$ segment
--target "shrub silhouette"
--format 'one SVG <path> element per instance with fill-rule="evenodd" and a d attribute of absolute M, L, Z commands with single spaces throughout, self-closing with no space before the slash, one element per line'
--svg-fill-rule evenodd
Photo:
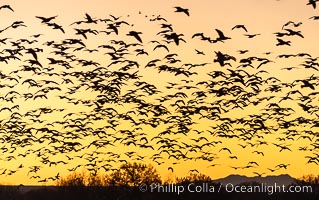
<path fill-rule="evenodd" d="M 305 175 L 298 179 L 297 183 L 301 184 L 302 185 L 319 185 L 319 175 L 316 176 L 312 174 L 308 175 Z"/>
<path fill-rule="evenodd" d="M 199 182 L 209 182 L 213 180 L 208 176 L 203 174 L 194 173 L 190 173 L 188 176 L 179 178 L 176 178 L 176 183 L 179 184 L 184 184 L 196 182 L 198 183 Z"/>
<path fill-rule="evenodd" d="M 100 174 L 87 174 L 83 172 L 79 173 L 75 172 L 65 177 L 65 178 L 61 177 L 56 183 L 57 186 L 66 186 L 66 187 L 70 186 L 72 187 L 77 186 L 81 187 L 82 186 L 121 186 L 136 187 L 143 183 L 147 184 L 156 183 L 161 183 L 161 178 L 158 172 L 152 165 L 148 165 L 134 162 L 135 163 L 126 163 L 120 166 L 118 170 L 115 171 L 110 174 L 98 175 Z"/>
<path fill-rule="evenodd" d="M 149 184 L 147 185 L 154 183 L 161 183 L 161 178 L 159 174 L 155 168 L 151 165 L 149 163 L 149 165 L 133 162 L 135 163 L 126 163 L 120 166 L 119 170 L 116 171 L 110 174 L 108 181 L 109 184 L 115 186 L 123 186 L 136 187 L 142 184 L 142 183 Z"/>
<path fill-rule="evenodd" d="M 81 173 L 75 172 L 71 174 L 63 178 L 62 176 L 56 183 L 57 186 L 72 187 L 82 187 L 87 186 L 91 187 L 104 186 L 108 186 L 107 179 L 108 179 L 108 175 L 101 175 L 89 173 L 85 173 L 83 172 Z"/>
<path fill-rule="evenodd" d="M 64 178 L 62 177 L 57 181 L 56 185 L 59 186 L 71 186 L 73 187 L 78 186 L 76 187 L 82 186 L 86 186 L 86 180 L 85 180 L 87 176 L 86 176 L 84 172 L 81 173 L 75 172 L 71 174 Z"/>

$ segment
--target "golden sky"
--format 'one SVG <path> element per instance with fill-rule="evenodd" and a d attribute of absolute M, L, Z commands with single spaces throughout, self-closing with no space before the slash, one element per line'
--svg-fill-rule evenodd
<path fill-rule="evenodd" d="M 194 169 L 213 178 L 220 178 L 232 174 L 254 176 L 258 173 L 265 175 L 289 174 L 294 177 L 300 177 L 305 174 L 318 173 L 318 161 L 307 163 L 310 159 L 318 160 L 318 127 L 314 127 L 318 119 L 318 96 L 310 93 L 318 91 L 318 63 L 307 70 L 303 64 L 307 61 L 317 62 L 318 50 L 317 37 L 319 30 L 318 21 L 310 18 L 319 14 L 318 10 L 306 5 L 308 1 L 266 0 L 219 1 L 205 0 L 173 1 L 119 0 L 65 1 L 13 0 L 2 1 L 0 5 L 10 5 L 14 12 L 6 8 L 0 9 L 0 39 L 9 38 L 0 43 L 1 53 L 0 71 L 4 74 L 0 90 L 2 96 L 0 118 L 1 129 L 0 184 L 55 184 L 50 178 L 58 174 L 65 175 L 79 165 L 78 170 L 90 169 L 94 163 L 104 174 L 104 168 L 117 168 L 123 160 L 150 163 L 158 169 L 163 179 L 184 176 Z M 105 88 L 117 80 L 116 72 L 137 74 L 139 79 L 120 79 L 115 101 L 102 103 L 101 99 L 112 98 Z M 215 29 L 221 30 L 230 39 L 211 43 L 192 36 L 199 32 L 213 41 L 219 36 Z M 219 51 L 237 59 L 228 61 L 231 65 L 220 66 L 215 60 Z M 216 91 L 223 87 L 227 90 L 233 86 L 243 89 L 240 94 L 218 96 Z M 56 17 L 49 22 L 62 26 L 64 33 L 44 23 L 37 17 Z M 179 46 L 163 35 L 172 33 L 183 34 Z M 179 74 L 158 70 L 164 65 L 181 70 L 188 75 Z M 237 72 L 243 76 L 244 84 L 230 76 L 231 70 L 245 70 Z M 112 52 L 117 57 L 121 51 L 125 53 L 118 63 L 112 63 Z M 7 49 L 19 49 L 16 59 L 5 57 L 11 55 Z M 254 76 L 258 84 L 258 92 L 247 81 Z M 140 32 L 142 43 L 132 36 L 128 35 L 130 31 Z M 181 12 L 175 12 L 175 6 L 189 9 L 189 16 Z M 60 47 L 68 47 L 65 55 L 53 53 Z M 79 39 L 86 45 L 65 43 L 71 39 Z M 280 55 L 295 55 L 305 52 L 311 56 L 292 56 L 283 59 Z M 117 35 L 109 27 L 120 21 Z M 277 46 L 278 38 L 292 43 L 288 45 Z M 95 141 L 106 142 L 100 149 L 91 144 Z M 251 67 L 241 65 L 246 58 L 252 59 Z M 112 43 L 112 40 L 138 45 L 129 46 Z M 128 69 L 122 69 L 131 61 L 137 62 L 139 66 L 133 65 Z M 154 40 L 168 48 L 169 52 L 163 48 L 154 49 L 157 44 Z M 145 67 L 151 60 L 159 59 L 153 67 Z M 224 76 L 215 77 L 209 76 L 218 71 L 224 72 Z M 80 30 L 91 30 L 84 36 L 76 33 Z M 16 21 L 23 21 L 22 26 L 10 27 Z M 86 13 L 97 23 L 87 23 Z M 37 49 L 37 59 L 27 49 Z M 169 111 L 157 116 L 156 109 L 161 109 Z M 177 132 L 180 125 L 185 125 L 187 131 Z M 102 45 L 113 46 L 116 50 L 98 47 Z M 173 30 L 163 29 L 162 24 L 170 25 Z M 190 114 L 191 109 L 200 109 L 200 113 Z M 50 63 L 48 58 L 61 61 L 57 64 Z M 146 110 L 141 109 L 142 101 L 149 106 Z M 288 34 L 300 31 L 303 37 Z M 259 34 L 252 39 L 243 34 Z M 282 87 L 278 92 L 268 90 L 275 87 Z M 238 25 L 244 25 L 248 32 L 241 28 L 232 28 Z M 29 67 L 36 67 L 35 72 L 24 70 Z M 125 102 L 130 96 L 138 102 Z M 164 58 L 170 54 L 176 54 L 172 59 Z M 194 65 L 207 64 L 189 69 L 190 64 Z M 314 88 L 302 87 L 309 82 Z M 71 143 L 75 146 L 76 151 L 68 148 Z M 276 36 L 275 32 L 284 33 L 283 37 Z M 279 80 L 272 82 L 268 77 L 274 77 Z M 303 118 L 309 123 L 303 123 L 297 120 Z M 285 127 L 284 122 L 290 122 L 291 127 Z M 281 163 L 287 165 L 287 169 L 280 168 Z M 195 50 L 202 51 L 205 55 L 197 54 Z M 137 55 L 139 50 L 148 54 Z M 20 46 L 13 46 L 13 42 L 19 42 Z M 262 124 L 268 128 L 258 130 Z M 45 44 L 51 41 L 58 46 Z M 241 55 L 239 50 L 249 50 Z M 86 60 L 91 64 L 81 66 Z M 270 61 L 257 68 L 265 60 Z M 30 79 L 38 85 L 33 87 Z M 205 97 L 197 96 L 201 91 Z M 257 106 L 252 103 L 261 100 Z M 41 65 L 36 64 L 31 61 L 38 61 Z M 284 83 L 295 84 L 290 87 Z M 163 135 L 168 129 L 171 133 Z M 38 38 L 31 35 L 41 34 Z M 292 66 L 292 70 L 283 69 Z M 219 110 L 214 118 L 217 106 Z M 255 152 L 264 152 L 263 156 Z M 31 171 L 39 167 L 38 172 Z M 278 111 L 278 106 L 284 110 Z M 205 143 L 209 144 L 199 149 Z"/>

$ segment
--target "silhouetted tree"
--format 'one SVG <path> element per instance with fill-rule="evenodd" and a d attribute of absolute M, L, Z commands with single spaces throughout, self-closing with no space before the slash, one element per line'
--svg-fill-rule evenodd
<path fill-rule="evenodd" d="M 299 178 L 297 182 L 299 182 L 299 180 L 302 184 L 303 185 L 307 184 L 310 185 L 308 184 L 313 185 L 319 185 L 319 175 L 316 176 L 312 174 L 308 175 L 305 175 L 300 178 Z"/>
<path fill-rule="evenodd" d="M 56 183 L 57 186 L 100 186 L 107 186 L 108 184 L 107 179 L 108 181 L 108 175 L 90 174 L 92 173 L 87 174 L 83 172 L 81 173 L 73 172 L 75 173 L 70 174 L 66 177 L 61 177 Z"/>
<path fill-rule="evenodd" d="M 156 183 L 161 183 L 161 178 L 159 174 L 155 168 L 151 165 L 149 165 L 133 162 L 135 163 L 127 163 L 120 166 L 119 170 L 115 171 L 116 172 L 111 173 L 108 180 L 111 185 L 126 186 L 134 186 L 132 187 L 138 186 L 143 183 L 147 184 Z"/>
<path fill-rule="evenodd" d="M 57 186 L 86 186 L 86 177 L 85 173 L 79 173 L 75 172 L 71 174 L 70 174 L 66 177 L 61 177 L 56 183 Z"/>
<path fill-rule="evenodd" d="M 205 175 L 200 173 L 201 174 L 195 173 L 190 173 L 188 176 L 179 178 L 176 178 L 176 182 L 177 184 L 179 183 L 183 183 L 181 184 L 185 183 L 200 182 L 208 182 L 212 180 L 209 176 Z"/>

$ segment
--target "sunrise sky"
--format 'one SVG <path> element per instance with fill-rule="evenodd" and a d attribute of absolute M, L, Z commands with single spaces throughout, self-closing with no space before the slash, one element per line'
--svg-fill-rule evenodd
<path fill-rule="evenodd" d="M 302 56 L 282 58 L 278 55 L 306 53 L 313 58 L 319 57 L 318 48 L 319 21 L 310 18 L 319 14 L 318 10 L 307 4 L 307 0 L 243 0 L 239 1 L 191 0 L 134 0 L 90 0 L 47 1 L 33 0 L 24 1 L 12 0 L 4 0 L 0 5 L 10 5 L 14 12 L 6 8 L 0 9 L 0 39 L 9 38 L 0 44 L 1 58 L 10 55 L 5 49 L 15 49 L 12 42 L 20 39 L 37 40 L 33 43 L 22 42 L 21 55 L 17 55 L 18 59 L 10 59 L 0 62 L 1 73 L 16 78 L 18 82 L 2 77 L 0 92 L 1 96 L 0 108 L 18 106 L 20 108 L 13 111 L 4 110 L 0 112 L 1 133 L 0 156 L 0 184 L 51 185 L 55 182 L 48 179 L 58 174 L 62 176 L 69 174 L 72 168 L 81 165 L 77 170 L 81 172 L 93 164 L 116 167 L 120 166 L 121 160 L 150 163 L 158 169 L 163 179 L 185 176 L 195 169 L 214 178 L 220 178 L 232 174 L 254 176 L 258 173 L 264 176 L 286 174 L 299 178 L 304 174 L 319 174 L 318 161 L 307 163 L 311 157 L 318 158 L 318 117 L 318 96 L 312 95 L 310 100 L 300 101 L 298 94 L 292 94 L 290 99 L 279 101 L 291 91 L 298 90 L 305 96 L 318 90 L 318 79 L 308 79 L 318 76 L 319 66 L 308 69 L 301 65 L 308 59 Z M 83 78 L 76 77 L 75 72 L 87 73 L 99 67 L 113 72 L 122 67 L 120 63 L 110 65 L 113 61 L 109 49 L 97 48 L 101 45 L 110 45 L 119 48 L 111 40 L 124 41 L 128 44 L 139 43 L 137 39 L 127 34 L 131 31 L 141 32 L 140 36 L 143 42 L 138 46 L 127 47 L 123 59 L 139 62 L 139 67 L 133 67 L 126 72 L 133 73 L 137 72 L 141 80 L 154 85 L 159 92 L 153 95 L 141 90 L 133 94 L 151 104 L 165 106 L 170 113 L 157 117 L 150 112 L 146 115 L 141 114 L 136 102 L 116 102 L 97 105 L 98 94 L 107 94 L 90 88 L 91 81 L 108 84 L 113 78 L 100 75 Z M 240 101 L 242 95 L 216 96 L 208 86 L 197 84 L 202 81 L 229 81 L 236 86 L 241 84 L 225 77 L 213 78 L 207 74 L 218 71 L 230 74 L 230 70 L 244 70 L 251 75 L 263 70 L 269 72 L 257 74 L 264 80 L 270 77 L 276 77 L 280 82 L 263 82 L 259 87 L 260 93 L 245 101 L 247 105 L 239 103 L 244 108 L 227 107 L 227 100 Z M 222 102 L 219 106 L 228 112 L 221 111 L 218 118 L 202 117 L 209 112 L 203 111 L 199 114 L 190 116 L 192 124 L 187 125 L 190 130 L 184 134 L 176 134 L 177 127 L 173 119 L 170 123 L 159 122 L 159 126 L 153 127 L 146 123 L 137 125 L 122 118 L 106 116 L 106 112 L 98 112 L 94 108 L 113 108 L 119 113 L 133 112 L 129 115 L 137 122 L 149 122 L 154 118 L 166 120 L 173 116 L 188 119 L 175 105 L 177 100 L 189 101 L 193 99 L 199 101 L 192 106 L 216 106 L 218 101 Z M 71 44 L 66 52 L 78 58 L 98 63 L 97 65 L 81 66 L 77 60 L 67 59 L 53 53 L 55 47 L 45 45 L 46 42 L 60 43 L 68 39 L 81 39 L 87 46 L 75 52 L 75 48 L 81 46 Z M 98 139 L 93 133 L 97 129 L 101 129 L 119 140 L 98 149 L 89 144 Z M 43 137 L 44 142 L 33 141 L 24 145 L 15 141 L 30 137 L 23 131 L 29 129 L 34 137 L 40 140 L 41 136 L 52 136 L 53 133 L 39 131 L 42 127 L 56 130 L 58 136 L 53 136 L 60 142 L 54 143 L 50 137 Z M 277 46 L 276 32 L 289 33 L 282 26 L 290 21 L 296 23 L 301 22 L 300 26 L 295 27 L 291 24 L 284 27 L 301 33 L 303 37 L 287 35 L 280 39 L 290 41 L 290 45 Z M 186 43 L 181 40 L 178 46 L 174 42 L 166 43 L 161 24 L 172 25 L 174 33 L 181 34 Z M 160 72 L 157 67 L 163 64 L 181 68 L 195 74 L 189 76 L 175 75 L 164 70 Z M 202 33 L 213 40 L 219 37 L 215 29 L 221 30 L 230 39 L 220 42 L 210 43 L 192 35 Z M 269 110 L 269 103 L 276 103 L 283 108 L 291 108 L 295 110 L 288 115 L 277 116 Z M 218 50 L 237 59 L 228 61 L 233 66 L 221 66 L 215 61 Z M 270 61 L 257 69 L 261 61 L 253 61 L 253 67 L 241 67 L 241 60 L 250 57 L 266 58 Z M 63 142 L 80 142 L 79 151 L 60 152 L 55 148 L 64 144 Z M 120 95 L 123 99 L 129 91 L 140 87 L 134 84 L 136 80 L 123 81 Z M 61 25 L 65 33 L 42 23 L 36 16 L 48 17 L 57 16 L 51 22 Z M 161 147 L 159 134 L 168 129 L 172 130 L 171 134 L 160 136 L 174 142 L 173 148 Z M 37 52 L 37 60 L 42 66 L 33 65 L 27 60 L 36 60 L 31 54 L 25 52 L 27 48 L 39 48 L 44 51 Z M 111 31 L 107 25 L 116 21 L 123 21 L 128 24 L 120 24 L 118 35 L 113 32 L 107 34 L 100 31 Z M 289 127 L 279 126 L 284 121 L 293 120 L 299 117 L 307 118 L 309 123 L 295 123 Z M 282 83 L 297 83 L 292 87 L 284 87 L 278 92 L 267 91 L 268 87 Z M 250 133 L 257 119 L 261 120 L 270 129 Z M 85 21 L 86 13 L 94 19 L 111 19 L 107 22 L 71 24 L 78 21 Z M 61 59 L 68 62 L 73 68 L 67 69 L 58 64 L 51 64 L 47 58 Z M 137 144 L 124 143 L 125 134 L 121 130 L 134 130 L 136 135 L 130 141 Z M 25 115 L 29 112 L 38 113 L 40 108 L 49 108 L 54 111 L 32 117 Z M 228 130 L 219 129 L 224 121 L 219 118 L 229 118 L 235 121 L 227 125 L 232 127 Z M 86 33 L 87 39 L 76 33 L 76 29 L 95 29 L 96 33 Z M 161 151 L 165 149 L 171 153 L 178 149 L 191 159 L 186 159 Z M 163 102 L 161 98 L 176 94 L 183 91 L 187 98 L 175 97 Z M 37 73 L 22 70 L 25 65 L 40 67 Z M 254 106 L 248 103 L 268 96 L 275 96 Z M 176 53 L 177 63 L 169 63 L 165 56 Z M 154 40 L 166 45 L 170 52 L 162 48 L 154 50 L 155 44 Z M 181 12 L 175 12 L 177 6 L 189 9 L 190 17 Z M 48 92 L 39 90 L 48 86 L 56 86 L 61 89 Z M 159 59 L 156 67 L 144 68 L 149 61 Z M 30 78 L 41 85 L 33 87 L 23 81 Z M 302 80 L 308 80 L 316 88 L 302 87 Z M 15 21 L 22 21 L 25 26 L 7 28 Z M 118 120 L 119 124 L 116 128 L 105 128 L 113 120 Z M 90 128 L 79 133 L 70 124 Z M 238 135 L 234 138 L 219 137 L 217 131 L 221 130 L 226 135 Z M 203 100 L 195 97 L 197 91 L 204 91 L 206 95 Z M 197 64 L 206 63 L 206 65 L 189 69 L 187 63 Z M 200 150 L 195 147 L 206 142 L 213 144 Z M 145 142 L 144 136 L 153 149 L 139 146 Z M 136 49 L 143 49 L 149 55 L 137 55 Z M 285 138 L 290 131 L 298 132 L 290 139 Z M 67 93 L 78 85 L 82 86 L 73 94 Z M 245 130 L 252 136 L 249 140 L 242 136 Z M 56 165 L 43 162 L 45 159 L 52 162 L 65 161 Z M 300 104 L 311 106 L 310 111 L 303 110 Z M 240 28 L 232 28 L 236 25 L 245 25 L 247 32 Z M 41 93 L 47 97 L 33 99 L 35 95 Z M 243 34 L 259 34 L 253 38 L 249 38 Z M 72 134 L 80 136 L 72 139 L 64 137 Z M 31 93 L 32 98 L 26 101 L 26 93 Z M 267 113 L 273 118 L 265 119 L 263 113 Z M 13 112 L 20 114 L 20 118 L 12 117 Z M 287 164 L 287 169 L 279 168 L 280 164 Z M 47 83 L 43 80 L 55 81 L 59 84 Z M 249 121 L 242 123 L 236 120 L 241 118 Z M 62 82 L 67 78 L 71 79 L 73 83 Z M 290 150 L 283 150 L 275 144 L 286 147 Z M 12 95 L 16 97 L 11 101 L 6 99 Z M 195 49 L 203 52 L 205 55 L 197 54 Z M 239 50 L 249 50 L 244 54 L 240 54 Z M 252 88 L 241 87 L 252 93 Z M 58 96 L 67 96 L 69 100 L 62 99 Z M 160 17 L 168 21 L 153 20 Z M 27 151 L 31 152 L 25 156 L 19 156 Z M 126 153 L 134 151 L 132 158 Z M 19 125 L 16 132 L 14 126 L 10 123 Z M 39 171 L 31 172 L 38 165 Z M 177 83 L 171 88 L 167 88 L 172 83 Z M 90 114 L 101 118 L 96 120 Z M 65 120 L 71 127 L 65 127 Z M 264 156 L 253 152 L 263 152 Z M 95 158 L 90 161 L 90 153 Z M 38 37 L 31 37 L 37 34 L 43 34 Z M 211 160 L 203 159 L 209 155 Z M 121 155 L 112 157 L 112 153 Z M 161 158 L 155 160 L 158 153 Z M 292 70 L 282 69 L 292 67 Z M 64 72 L 70 74 L 62 76 Z M 78 99 L 82 103 L 75 103 Z M 85 50 L 97 50 L 90 52 Z M 86 125 L 80 124 L 90 122 Z"/>

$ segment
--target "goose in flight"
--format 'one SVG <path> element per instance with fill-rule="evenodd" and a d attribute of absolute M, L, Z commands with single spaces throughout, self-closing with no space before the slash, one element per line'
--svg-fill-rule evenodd
<path fill-rule="evenodd" d="M 289 26 L 291 23 L 294 27 L 298 27 L 303 24 L 301 23 L 303 22 L 298 22 L 298 23 L 291 21 L 289 21 L 283 25 L 282 28 L 283 29 L 285 28 L 283 27 Z"/>
<path fill-rule="evenodd" d="M 128 36 L 132 36 L 136 38 L 141 44 L 142 42 L 142 40 L 140 36 L 138 35 L 143 33 L 141 32 L 131 31 L 126 35 Z"/>
<path fill-rule="evenodd" d="M 172 167 L 171 167 L 168 167 L 168 171 L 169 169 L 173 174 L 174 170 Z"/>
<path fill-rule="evenodd" d="M 216 41 L 223 41 L 228 39 L 232 39 L 230 37 L 226 37 L 222 31 L 218 29 L 215 29 L 218 34 L 218 38 L 216 38 Z"/>
<path fill-rule="evenodd" d="M 57 15 L 55 16 L 49 17 L 35 16 L 37 18 L 42 20 L 41 23 L 49 23 L 49 22 L 57 17 Z"/>
<path fill-rule="evenodd" d="M 319 16 L 313 16 L 308 19 L 319 20 Z"/>
<path fill-rule="evenodd" d="M 53 27 L 53 29 L 57 29 L 61 31 L 62 33 L 66 33 L 65 32 L 62 26 L 55 23 L 47 23 L 48 26 Z"/>
<path fill-rule="evenodd" d="M 98 20 L 93 19 L 90 15 L 86 13 L 85 15 L 85 19 L 86 19 L 85 23 L 95 23 L 96 25 L 97 21 Z"/>
<path fill-rule="evenodd" d="M 290 46 L 291 41 L 285 41 L 281 39 L 277 38 L 278 43 L 275 45 L 278 46 L 286 45 Z"/>
<path fill-rule="evenodd" d="M 184 13 L 188 16 L 190 16 L 189 11 L 189 9 L 180 7 L 178 6 L 174 7 L 176 9 L 175 12 L 180 12 Z"/>
<path fill-rule="evenodd" d="M 222 147 L 219 151 L 219 152 L 223 151 L 227 151 L 231 154 L 233 153 L 230 151 L 231 150 L 225 147 L 223 149 Z"/>
<path fill-rule="evenodd" d="M 13 13 L 14 11 L 10 5 L 2 5 L 1 7 L 0 5 L 0 10 L 3 9 L 8 9 L 12 11 Z"/>
<path fill-rule="evenodd" d="M 196 53 L 197 54 L 201 55 L 205 55 L 206 54 L 202 51 L 195 49 Z"/>
<path fill-rule="evenodd" d="M 249 38 L 253 38 L 261 34 L 258 33 L 256 34 L 244 34 L 244 36 L 247 36 Z"/>
<path fill-rule="evenodd" d="M 319 1 L 319 0 L 309 0 L 307 4 L 307 5 L 311 5 L 315 10 L 316 8 L 316 2 Z"/>
<path fill-rule="evenodd" d="M 287 167 L 291 164 L 278 164 L 276 167 L 277 169 L 282 168 L 287 169 Z"/>
<path fill-rule="evenodd" d="M 266 174 L 264 173 L 253 172 L 253 174 L 257 175 L 258 177 L 262 177 L 262 175 Z"/>
<path fill-rule="evenodd" d="M 286 30 L 288 32 L 288 36 L 291 36 L 296 35 L 302 38 L 304 38 L 304 37 L 301 33 L 301 31 L 295 31 L 291 29 L 283 29 Z"/>
<path fill-rule="evenodd" d="M 165 34 L 164 37 L 168 40 L 173 40 L 176 45 L 178 46 L 180 43 L 180 41 L 182 41 L 186 43 L 186 41 L 182 38 L 179 37 L 184 36 L 183 34 L 172 33 L 170 34 Z"/>
<path fill-rule="evenodd" d="M 293 69 L 300 69 L 297 67 L 292 67 L 294 66 L 290 67 L 285 67 L 280 69 L 283 70 L 288 70 L 289 71 Z"/>
<path fill-rule="evenodd" d="M 232 30 L 236 29 L 240 29 L 240 28 L 244 30 L 246 32 L 248 32 L 247 28 L 243 25 L 241 24 L 239 25 L 235 25 L 232 29 Z"/>

